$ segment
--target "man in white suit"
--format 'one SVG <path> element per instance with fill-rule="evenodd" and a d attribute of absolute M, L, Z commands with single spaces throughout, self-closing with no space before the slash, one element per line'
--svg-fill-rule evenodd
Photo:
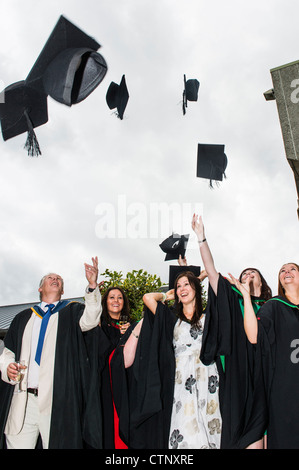
<path fill-rule="evenodd" d="M 84 429 L 88 427 L 88 417 L 84 415 L 90 372 L 88 358 L 82 333 L 90 330 L 99 324 L 101 312 L 101 295 L 97 284 L 98 270 L 98 258 L 92 258 L 92 264 L 85 264 L 85 273 L 88 284 L 85 294 L 85 305 L 77 302 L 60 301 L 63 294 L 63 280 L 59 275 L 51 273 L 43 277 L 39 288 L 41 303 L 33 308 L 20 312 L 14 319 L 4 340 L 5 347 L 0 359 L 1 380 L 0 389 L 0 432 L 2 436 L 2 446 L 10 449 L 35 448 L 40 434 L 43 448 L 84 448 Z M 25 360 L 26 368 L 22 385 L 24 392 L 16 393 L 17 360 Z"/>

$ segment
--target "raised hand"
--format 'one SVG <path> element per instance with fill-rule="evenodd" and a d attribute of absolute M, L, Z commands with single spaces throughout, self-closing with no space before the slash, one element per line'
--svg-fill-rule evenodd
<path fill-rule="evenodd" d="M 98 258 L 96 257 L 94 258 L 92 258 L 92 265 L 85 263 L 84 262 L 85 268 L 85 275 L 88 282 L 90 288 L 95 288 L 97 287 L 98 269 Z"/>
<path fill-rule="evenodd" d="M 181 254 L 180 256 L 179 254 L 178 263 L 180 266 L 187 266 L 187 261 L 186 257 L 182 258 Z"/>
<path fill-rule="evenodd" d="M 202 282 L 208 275 L 206 271 L 207 270 L 203 270 L 198 277 L 198 279 Z"/>
<path fill-rule="evenodd" d="M 204 227 L 202 219 L 202 218 L 200 215 L 199 217 L 195 214 L 194 213 L 191 224 L 193 230 L 197 236 L 198 240 L 201 241 L 205 238 Z"/>
<path fill-rule="evenodd" d="M 244 297 L 247 295 L 251 296 L 250 295 L 250 287 L 249 285 L 251 280 L 249 276 L 247 277 L 245 282 L 243 284 L 230 273 L 227 274 L 230 276 L 230 282 L 236 286 L 243 296 Z"/>

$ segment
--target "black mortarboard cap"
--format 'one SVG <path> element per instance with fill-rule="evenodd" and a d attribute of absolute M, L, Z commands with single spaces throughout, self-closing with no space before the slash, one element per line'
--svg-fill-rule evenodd
<path fill-rule="evenodd" d="M 48 121 L 47 100 L 47 95 L 27 86 L 24 80 L 12 84 L 3 91 L 3 98 L 0 105 L 0 116 L 2 133 L 4 141 L 28 131 L 27 141 L 25 145 L 29 155 L 33 156 L 41 154 L 37 140 L 33 129 L 44 124 Z"/>
<path fill-rule="evenodd" d="M 165 261 L 176 259 L 179 259 L 179 255 L 181 255 L 184 259 L 186 250 L 189 237 L 189 233 L 188 235 L 181 235 L 173 233 L 173 234 L 166 239 L 159 245 L 162 250 L 162 251 L 166 253 Z"/>
<path fill-rule="evenodd" d="M 97 51 L 101 45 L 61 15 L 58 21 L 26 79 L 26 82 L 32 87 L 49 95 L 54 99 L 59 102 L 69 106 L 78 103 L 83 100 L 100 84 L 107 72 L 107 65 L 104 59 Z"/>
<path fill-rule="evenodd" d="M 198 97 L 198 91 L 200 83 L 197 79 L 190 79 L 186 80 L 186 75 L 184 75 L 184 81 L 183 102 L 183 114 L 187 113 L 186 112 L 187 102 L 190 101 L 197 101 Z"/>
<path fill-rule="evenodd" d="M 25 147 L 30 155 L 37 155 L 41 152 L 33 129 L 47 122 L 48 118 L 47 109 L 47 95 L 60 102 L 69 106 L 85 99 L 99 84 L 103 79 L 107 71 L 107 66 L 103 57 L 95 51 L 101 46 L 92 38 L 83 32 L 61 15 L 58 21 L 34 65 L 25 80 L 12 84 L 3 91 L 5 97 L 0 106 L 0 115 L 3 138 L 7 140 L 28 130 L 28 136 Z"/>
<path fill-rule="evenodd" d="M 121 119 L 123 119 L 124 112 L 127 105 L 129 99 L 129 95 L 125 79 L 125 75 L 123 75 L 121 81 L 119 85 L 115 82 L 111 82 L 106 95 L 106 101 L 109 108 L 112 109 L 117 108 L 117 116 Z"/>
<path fill-rule="evenodd" d="M 197 277 L 200 275 L 201 269 L 199 266 L 195 266 L 191 265 L 190 266 L 170 265 L 169 268 L 169 289 L 173 289 L 177 276 L 188 271 L 190 271 Z"/>
<path fill-rule="evenodd" d="M 210 186 L 213 187 L 212 181 L 222 181 L 225 176 L 225 172 L 227 165 L 227 157 L 224 152 L 225 146 L 216 144 L 198 144 L 197 159 L 197 177 L 205 178 L 210 180 Z"/>

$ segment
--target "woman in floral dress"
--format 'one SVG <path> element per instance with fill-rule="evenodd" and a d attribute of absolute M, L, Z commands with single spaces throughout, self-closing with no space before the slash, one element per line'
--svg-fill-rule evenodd
<path fill-rule="evenodd" d="M 185 271 L 176 278 L 174 289 L 165 293 L 158 292 L 146 294 L 143 299 L 145 304 L 153 314 L 160 310 L 163 315 L 171 316 L 175 314 L 177 318 L 173 332 L 173 347 L 176 365 L 173 403 L 169 436 L 169 449 L 181 449 L 220 448 L 221 428 L 221 416 L 219 406 L 219 378 L 216 363 L 206 366 L 200 361 L 200 355 L 205 316 L 202 311 L 201 290 L 200 280 L 189 271 Z M 175 300 L 175 304 L 173 309 L 161 304 L 168 300 Z"/>

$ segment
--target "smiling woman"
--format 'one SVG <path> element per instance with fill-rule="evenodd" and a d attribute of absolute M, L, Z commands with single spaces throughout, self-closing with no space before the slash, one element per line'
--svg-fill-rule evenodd
<path fill-rule="evenodd" d="M 200 359 L 200 355 L 205 319 L 203 312 L 200 279 L 190 271 L 185 271 L 176 278 L 173 289 L 165 293 L 157 292 L 145 294 L 143 298 L 145 304 L 155 317 L 155 323 L 164 322 L 166 327 L 161 328 L 161 337 L 160 341 L 164 343 L 166 350 L 168 343 L 173 353 L 173 359 L 170 355 L 166 368 L 173 371 L 173 378 L 174 384 L 173 397 L 168 395 L 163 404 L 164 412 L 164 424 L 168 440 L 168 448 L 173 449 L 181 449 L 220 448 L 221 428 L 221 419 L 219 403 L 219 377 L 217 367 L 215 363 L 205 366 Z M 175 300 L 173 308 L 169 308 L 164 301 Z M 160 365 L 159 372 L 163 376 L 165 372 Z M 174 367 L 170 368 L 172 358 Z M 169 422 L 169 429 L 165 424 Z M 169 415 L 165 412 L 169 409 Z"/>
<path fill-rule="evenodd" d="M 109 287 L 103 296 L 102 300 L 103 312 L 101 318 L 101 322 L 102 328 L 104 324 L 111 326 L 118 329 L 120 333 L 124 333 L 130 324 L 130 312 L 128 299 L 126 294 L 122 288 L 118 286 Z M 126 319 L 126 322 L 120 330 L 119 322 Z"/>
<path fill-rule="evenodd" d="M 130 327 L 130 312 L 128 299 L 124 290 L 119 286 L 111 286 L 105 292 L 102 298 L 102 311 L 99 328 L 96 329 L 95 334 L 98 338 L 96 345 L 96 349 L 91 355 L 93 361 L 98 354 L 99 371 L 98 372 L 101 378 L 100 397 L 102 408 L 103 438 L 99 448 L 114 449 L 116 445 L 115 436 L 116 425 L 114 421 L 114 407 L 111 389 L 110 372 L 110 356 L 112 357 L 115 349 L 121 341 L 124 345 L 128 335 L 127 331 Z M 107 349 L 103 355 L 103 344 L 107 344 Z"/>
<path fill-rule="evenodd" d="M 247 408 L 250 404 L 252 388 L 252 378 L 254 371 L 254 361 L 255 347 L 250 343 L 256 343 L 257 331 L 257 325 L 256 314 L 261 306 L 272 296 L 271 290 L 259 270 L 252 268 L 245 268 L 240 275 L 239 280 L 230 275 L 232 282 L 225 278 L 216 269 L 206 236 L 202 218 L 194 214 L 192 221 L 192 228 L 197 236 L 202 260 L 209 279 L 208 305 L 206 311 L 206 324 L 201 355 L 201 360 L 206 364 L 221 360 L 222 366 L 219 370 L 220 376 L 220 394 L 222 401 L 222 425 L 221 448 L 235 448 L 241 435 Z M 252 447 L 262 448 L 264 444 L 262 439 L 255 443 L 251 442 Z M 243 312 L 247 306 L 246 314 Z"/>
<path fill-rule="evenodd" d="M 298 297 L 298 293 L 299 271 L 299 266 L 295 263 L 289 263 L 284 265 L 283 265 L 279 272 L 278 285 L 278 294 L 292 301 L 293 298 L 295 304 L 299 304 Z"/>
<path fill-rule="evenodd" d="M 258 314 L 258 333 L 255 365 L 256 369 L 254 389 L 254 398 L 251 414 L 239 447 L 244 447 L 262 435 L 267 428 L 267 445 L 268 449 L 298 448 L 299 420 L 298 400 L 299 388 L 298 362 L 295 358 L 293 349 L 298 346 L 299 330 L 299 266 L 295 263 L 286 263 L 281 268 L 278 275 L 279 283 L 279 295 L 272 298 L 261 307 Z"/>

